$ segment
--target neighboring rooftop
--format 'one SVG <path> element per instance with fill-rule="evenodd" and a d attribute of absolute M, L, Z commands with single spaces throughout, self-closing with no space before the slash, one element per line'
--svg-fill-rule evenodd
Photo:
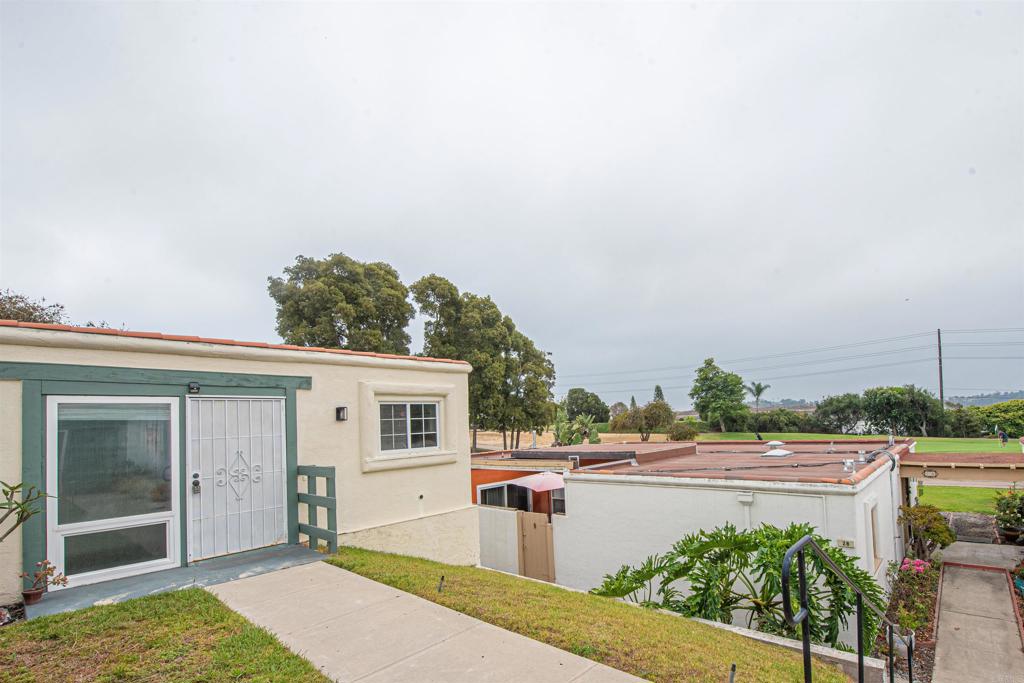
<path fill-rule="evenodd" d="M 311 352 L 356 356 L 469 365 L 464 361 L 450 359 L 359 351 L 340 349 L 259 342 L 181 335 L 91 327 L 81 327 L 53 324 L 23 322 L 11 320 L 0 320 L 0 327 L 89 334 L 179 342 L 208 344 L 279 350 Z"/>
<path fill-rule="evenodd" d="M 635 463 L 610 463 L 606 466 L 596 465 L 587 469 L 586 474 L 659 476 L 666 477 L 854 485 L 890 461 L 883 453 L 872 459 L 872 454 L 885 450 L 901 458 L 909 454 L 910 441 L 901 441 L 890 447 L 884 440 L 842 440 L 838 441 L 791 441 L 774 450 L 764 442 L 754 441 L 682 442 L 655 444 L 611 444 L 598 446 L 621 453 L 631 451 L 635 454 L 621 459 L 633 459 Z M 557 448 L 562 453 L 575 453 L 587 457 L 594 445 Z M 853 472 L 847 469 L 846 460 L 853 460 Z M 766 455 L 770 450 L 790 453 Z M 556 449 L 538 449 L 543 452 Z"/>
<path fill-rule="evenodd" d="M 664 442 L 658 443 L 643 442 L 639 443 L 608 443 L 495 451 L 473 454 L 471 462 L 473 466 L 533 469 L 571 469 L 573 464 L 572 458 L 578 458 L 585 464 L 603 463 L 634 459 L 647 460 L 695 452 L 695 444 L 691 442 Z"/>

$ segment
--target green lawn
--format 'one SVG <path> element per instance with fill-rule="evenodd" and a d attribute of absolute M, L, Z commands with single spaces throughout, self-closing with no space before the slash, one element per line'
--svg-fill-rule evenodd
<path fill-rule="evenodd" d="M 307 661 L 291 653 L 265 630 L 258 628 L 222 604 L 217 598 L 202 589 L 188 589 L 42 618 L 0 628 L 0 681 L 7 683 L 40 683 L 81 681 L 246 682 L 254 683 L 283 681 L 328 683 L 326 679 Z"/>
<path fill-rule="evenodd" d="M 730 664 L 737 663 L 737 681 L 768 681 L 789 682 L 803 679 L 799 652 L 768 646 L 729 632 L 675 616 L 638 608 L 621 602 L 479 568 L 447 565 L 431 561 L 344 547 L 327 561 L 369 578 L 398 588 L 500 627 L 648 679 L 658 681 L 727 681 Z M 825 665 L 816 665 L 814 681 L 848 681 L 839 671 Z M 439 593 L 437 585 L 444 576 L 444 590 Z"/>
<path fill-rule="evenodd" d="M 934 505 L 943 511 L 952 512 L 972 512 L 988 514 L 995 514 L 994 499 L 998 489 L 988 488 L 941 486 L 930 483 L 923 486 L 923 492 L 920 497 L 920 503 Z"/>
<path fill-rule="evenodd" d="M 912 437 L 917 443 L 917 452 L 958 452 L 962 453 L 981 452 L 1019 452 L 1020 445 L 1014 439 L 1005 448 L 1001 446 L 998 439 L 972 438 L 968 439 L 929 437 Z M 778 440 L 782 441 L 806 439 L 819 440 L 843 440 L 868 438 L 873 439 L 887 439 L 888 435 L 872 435 L 868 436 L 812 433 L 761 433 L 764 440 Z M 711 432 L 699 434 L 698 441 L 735 440 L 754 440 L 754 434 L 747 432 Z"/>

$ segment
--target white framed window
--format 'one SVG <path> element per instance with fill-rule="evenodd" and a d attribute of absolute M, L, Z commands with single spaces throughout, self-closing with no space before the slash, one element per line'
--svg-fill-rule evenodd
<path fill-rule="evenodd" d="M 437 449 L 439 444 L 439 404 L 435 402 L 421 403 L 380 403 L 380 451 L 394 451 L 428 449 Z"/>
<path fill-rule="evenodd" d="M 566 511 L 565 506 L 565 491 L 564 487 L 559 489 L 554 489 L 551 491 L 552 507 L 552 512 L 556 514 L 565 514 Z"/>
<path fill-rule="evenodd" d="M 178 399 L 165 397 L 49 396 L 47 400 L 47 493 L 47 557 L 77 585 L 179 566 L 179 492 Z"/>
<path fill-rule="evenodd" d="M 477 499 L 480 505 L 511 508 L 526 511 L 532 511 L 532 491 L 528 488 L 509 483 L 479 485 Z"/>

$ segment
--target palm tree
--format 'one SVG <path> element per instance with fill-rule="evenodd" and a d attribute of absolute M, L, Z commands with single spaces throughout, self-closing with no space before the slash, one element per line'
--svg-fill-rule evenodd
<path fill-rule="evenodd" d="M 744 385 L 744 389 L 752 396 L 755 402 L 755 424 L 759 429 L 759 402 L 761 397 L 770 387 L 770 385 L 759 382 L 752 382 L 748 385 Z"/>

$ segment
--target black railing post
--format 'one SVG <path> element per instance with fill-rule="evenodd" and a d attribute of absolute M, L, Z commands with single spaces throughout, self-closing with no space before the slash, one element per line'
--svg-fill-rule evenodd
<path fill-rule="evenodd" d="M 893 627 L 890 623 L 887 630 L 888 634 L 888 661 L 889 683 L 894 683 L 894 648 Z"/>
<path fill-rule="evenodd" d="M 908 683 L 913 683 L 914 680 L 913 675 L 913 661 L 914 639 L 914 635 L 912 631 L 907 645 L 908 655 Z"/>
<path fill-rule="evenodd" d="M 812 683 L 812 674 L 811 655 L 810 624 L 807 599 L 807 592 L 805 568 L 805 556 L 804 551 L 802 548 L 798 553 L 798 577 L 800 596 L 800 604 L 801 612 L 805 615 L 801 623 L 802 629 L 803 653 L 804 674 L 805 683 Z"/>
<path fill-rule="evenodd" d="M 858 665 L 858 679 L 859 683 L 864 683 L 864 666 L 863 619 L 863 603 L 861 594 L 857 591 L 856 595 L 857 621 L 857 643 Z"/>

